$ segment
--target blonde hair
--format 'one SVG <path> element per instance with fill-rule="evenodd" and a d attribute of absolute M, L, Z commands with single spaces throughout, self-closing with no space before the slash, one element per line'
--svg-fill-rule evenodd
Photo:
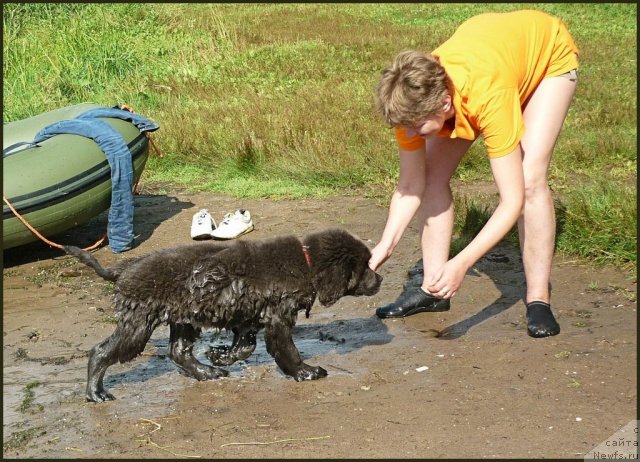
<path fill-rule="evenodd" d="M 409 50 L 398 54 L 391 65 L 382 71 L 382 76 L 376 88 L 376 106 L 386 123 L 392 126 L 415 126 L 426 118 L 434 115 L 442 109 L 442 103 L 445 97 L 452 94 L 452 85 L 444 69 L 435 57 L 417 51 Z"/>

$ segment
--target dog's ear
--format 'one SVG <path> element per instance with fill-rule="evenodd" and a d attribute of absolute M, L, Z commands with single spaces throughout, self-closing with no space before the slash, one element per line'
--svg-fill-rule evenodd
<path fill-rule="evenodd" d="M 370 257 L 370 252 L 364 243 L 347 232 L 339 229 L 332 229 L 319 232 L 309 236 L 304 240 L 310 250 L 313 271 L 312 282 L 317 293 L 319 302 L 325 306 L 333 305 L 342 297 L 354 291 L 359 284 L 360 275 L 357 270 L 358 264 L 366 264 Z"/>
<path fill-rule="evenodd" d="M 344 265 L 331 265 L 320 271 L 315 274 L 312 279 L 312 283 L 317 292 L 319 302 L 324 306 L 330 306 L 334 304 L 347 293 L 348 287 L 349 275 L 347 269 Z"/>
<path fill-rule="evenodd" d="M 360 272 L 356 271 L 352 271 L 348 278 L 347 292 L 351 293 L 358 287 L 360 280 Z"/>

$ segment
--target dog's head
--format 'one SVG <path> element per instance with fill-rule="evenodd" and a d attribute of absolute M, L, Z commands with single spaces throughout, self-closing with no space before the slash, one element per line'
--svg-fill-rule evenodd
<path fill-rule="evenodd" d="M 338 229 L 332 229 L 308 235 L 303 242 L 309 249 L 311 264 L 312 282 L 322 305 L 329 306 L 335 303 L 342 297 L 347 295 L 358 296 L 373 295 L 378 292 L 383 277 L 371 270 L 367 264 L 372 254 L 366 244 L 346 231 Z"/>

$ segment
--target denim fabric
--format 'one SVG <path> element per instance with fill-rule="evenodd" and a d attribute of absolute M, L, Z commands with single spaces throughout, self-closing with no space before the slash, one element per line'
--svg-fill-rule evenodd
<path fill-rule="evenodd" d="M 158 129 L 159 125 L 137 114 L 128 111 L 115 108 L 105 108 L 95 108 L 76 116 L 76 119 L 96 118 L 100 117 L 117 118 L 125 120 L 133 124 L 142 132 L 151 132 Z"/>
<path fill-rule="evenodd" d="M 94 117 L 113 117 L 123 119 L 132 123 L 142 131 L 153 131 L 159 129 L 158 125 L 138 115 L 123 110 L 108 108 L 99 108 L 88 111 L 73 119 L 56 122 L 44 128 L 36 134 L 33 142 L 38 143 L 59 134 L 74 134 L 89 138 L 96 142 L 106 155 L 111 169 L 112 194 L 110 209 L 108 215 L 108 227 L 107 231 L 109 242 L 112 252 L 119 253 L 131 249 L 134 240 L 133 225 L 134 205 L 132 192 L 134 172 L 131 154 L 126 144 L 118 131 L 105 122 Z"/>

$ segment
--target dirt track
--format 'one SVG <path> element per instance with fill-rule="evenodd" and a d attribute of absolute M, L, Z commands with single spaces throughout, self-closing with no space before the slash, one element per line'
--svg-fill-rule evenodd
<path fill-rule="evenodd" d="M 510 457 L 580 458 L 637 416 L 637 309 L 635 280 L 613 268 L 596 269 L 557 257 L 553 270 L 553 307 L 563 331 L 556 337 L 535 340 L 527 336 L 522 298 L 524 280 L 519 255 L 509 243 L 499 245 L 470 271 L 449 312 L 417 315 L 401 320 L 378 320 L 374 308 L 397 297 L 408 271 L 420 257 L 417 227 L 411 226 L 392 258 L 379 270 L 385 278 L 380 294 L 367 298 L 345 298 L 329 309 L 315 304 L 310 319 L 300 318 L 293 337 L 306 362 L 326 368 L 330 376 L 319 381 L 298 383 L 282 374 L 266 351 L 260 334 L 256 353 L 245 363 L 232 366 L 228 378 L 213 382 L 198 382 L 180 375 L 166 356 L 168 327 L 157 329 L 141 358 L 109 369 L 105 382 L 118 399 L 101 405 L 84 402 L 87 351 L 114 330 L 109 286 L 82 265 L 39 243 L 4 252 L 3 289 L 3 428 L 4 458 L 173 458 L 187 456 L 209 458 L 367 458 Z M 118 256 L 105 247 L 94 253 L 104 264 L 188 241 L 192 214 L 207 207 L 218 221 L 227 212 L 243 206 L 251 211 L 257 228 L 241 239 L 258 239 L 279 234 L 302 235 L 324 227 L 341 226 L 371 242 L 380 237 L 387 211 L 370 199 L 355 197 L 297 201 L 239 200 L 214 194 L 150 193 L 136 197 L 137 248 Z M 105 213 L 60 240 L 86 246 L 107 227 Z M 208 344 L 232 340 L 206 333 L 197 352 L 200 356 Z"/>

